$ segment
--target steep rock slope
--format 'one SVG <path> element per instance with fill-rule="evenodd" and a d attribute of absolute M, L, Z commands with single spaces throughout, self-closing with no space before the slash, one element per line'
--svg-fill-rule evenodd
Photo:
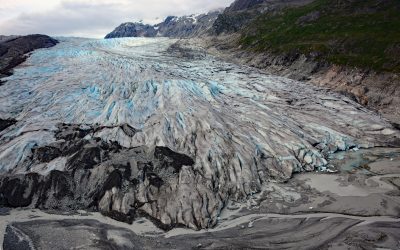
<path fill-rule="evenodd" d="M 269 76 L 250 68 L 227 63 L 200 52 L 197 47 L 181 48 L 174 46 L 171 39 L 135 39 L 98 40 L 66 39 L 55 48 L 35 52 L 22 67 L 17 70 L 0 91 L 0 119 L 15 119 L 16 123 L 0 132 L 0 205 L 15 207 L 23 206 L 63 210 L 94 209 L 122 221 L 130 221 L 138 215 L 145 215 L 157 222 L 160 227 L 169 228 L 182 225 L 197 229 L 215 226 L 222 210 L 229 200 L 244 200 L 261 190 L 263 184 L 272 180 L 285 182 L 296 172 L 319 170 L 324 171 L 335 169 L 329 162 L 331 154 L 351 149 L 387 146 L 400 147 L 400 134 L 391 125 L 346 97 L 284 78 Z"/>
<path fill-rule="evenodd" d="M 11 74 L 11 70 L 16 66 L 25 61 L 27 57 L 25 54 L 39 48 L 46 48 L 51 47 L 57 44 L 57 40 L 54 39 L 45 35 L 29 35 L 27 36 L 17 37 L 13 38 L 7 37 L 3 37 L 4 41 L 0 43 L 0 78 Z"/>

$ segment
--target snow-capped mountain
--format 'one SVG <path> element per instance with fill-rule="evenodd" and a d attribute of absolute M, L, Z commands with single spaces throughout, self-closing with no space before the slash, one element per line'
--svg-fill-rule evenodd
<path fill-rule="evenodd" d="M 153 26 L 139 22 L 132 22 L 124 23 L 119 26 L 113 31 L 111 33 L 107 34 L 105 38 L 132 37 L 187 37 L 200 36 L 206 34 L 211 28 L 218 16 L 222 12 L 218 11 L 214 11 L 206 14 L 196 14 L 185 16 L 178 17 L 176 16 L 169 16 L 162 22 Z"/>

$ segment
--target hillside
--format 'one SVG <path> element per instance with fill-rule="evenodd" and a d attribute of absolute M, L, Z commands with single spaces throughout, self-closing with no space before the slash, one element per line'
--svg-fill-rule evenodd
<path fill-rule="evenodd" d="M 327 0 L 317 0 L 312 3 L 302 7 L 286 9 L 278 13 L 268 13 L 261 15 L 244 29 L 240 42 L 244 47 L 255 51 L 290 52 L 294 51 L 306 54 L 317 54 L 317 58 L 322 59 L 334 64 L 358 67 L 389 72 L 400 72 L 400 14 L 400 1 L 380 0 L 331 1 Z"/>
<path fill-rule="evenodd" d="M 0 78 L 11 75 L 14 67 L 25 61 L 27 57 L 25 54 L 30 52 L 36 49 L 42 48 L 46 48 L 51 47 L 57 44 L 57 40 L 54 39 L 45 35 L 26 35 L 28 36 L 17 37 L 13 36 L 9 37 L 4 36 L 0 37 L 1 40 L 0 45 Z"/>

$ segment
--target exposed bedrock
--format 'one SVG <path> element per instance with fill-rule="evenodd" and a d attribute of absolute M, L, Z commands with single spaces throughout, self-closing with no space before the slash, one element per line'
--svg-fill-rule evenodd
<path fill-rule="evenodd" d="M 290 80 L 266 75 L 254 69 L 226 63 L 208 55 L 191 57 L 189 53 L 198 53 L 198 48 L 182 51 L 169 39 L 136 39 L 103 40 L 65 39 L 55 48 L 34 52 L 22 69 L 18 69 L 0 89 L 0 118 L 18 121 L 0 132 L 0 200 L 3 205 L 13 207 L 26 206 L 50 209 L 71 210 L 84 208 L 98 210 L 116 219 L 129 222 L 138 214 L 145 215 L 157 221 L 161 228 L 169 228 L 182 225 L 197 229 L 215 226 L 220 213 L 228 200 L 243 201 L 261 190 L 263 184 L 270 180 L 285 182 L 296 172 L 330 169 L 329 157 L 336 152 L 352 149 L 385 146 L 400 147 L 399 132 L 386 121 L 349 99 L 326 90 Z"/>

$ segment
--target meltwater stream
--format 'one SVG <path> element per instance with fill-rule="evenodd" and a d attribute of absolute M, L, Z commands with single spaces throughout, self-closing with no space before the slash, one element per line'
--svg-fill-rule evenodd
<path fill-rule="evenodd" d="M 43 185 L 37 190 L 30 187 L 32 177 L 18 177 L 25 193 L 24 204 L 47 208 L 57 203 L 56 208 L 90 207 L 126 215 L 139 210 L 167 226 L 182 225 L 196 228 L 213 226 L 227 199 L 239 200 L 259 191 L 262 183 L 270 179 L 287 180 L 295 172 L 330 169 L 329 154 L 354 148 L 367 148 L 381 146 L 399 146 L 399 133 L 386 121 L 347 98 L 326 90 L 284 78 L 267 75 L 255 69 L 228 63 L 206 54 L 198 48 L 184 48 L 170 47 L 176 40 L 160 38 L 155 39 L 135 38 L 100 40 L 62 38 L 56 47 L 35 51 L 26 62 L 21 65 L 0 89 L 0 118 L 17 120 L 16 124 L 0 132 L 0 173 L 10 175 L 36 173 L 34 182 Z M 64 180 L 63 188 L 54 183 L 54 178 Z M 53 183 L 50 191 L 46 191 L 43 183 Z M 58 195 L 42 197 L 43 191 Z M 70 189 L 71 193 L 64 194 L 61 190 Z"/>

